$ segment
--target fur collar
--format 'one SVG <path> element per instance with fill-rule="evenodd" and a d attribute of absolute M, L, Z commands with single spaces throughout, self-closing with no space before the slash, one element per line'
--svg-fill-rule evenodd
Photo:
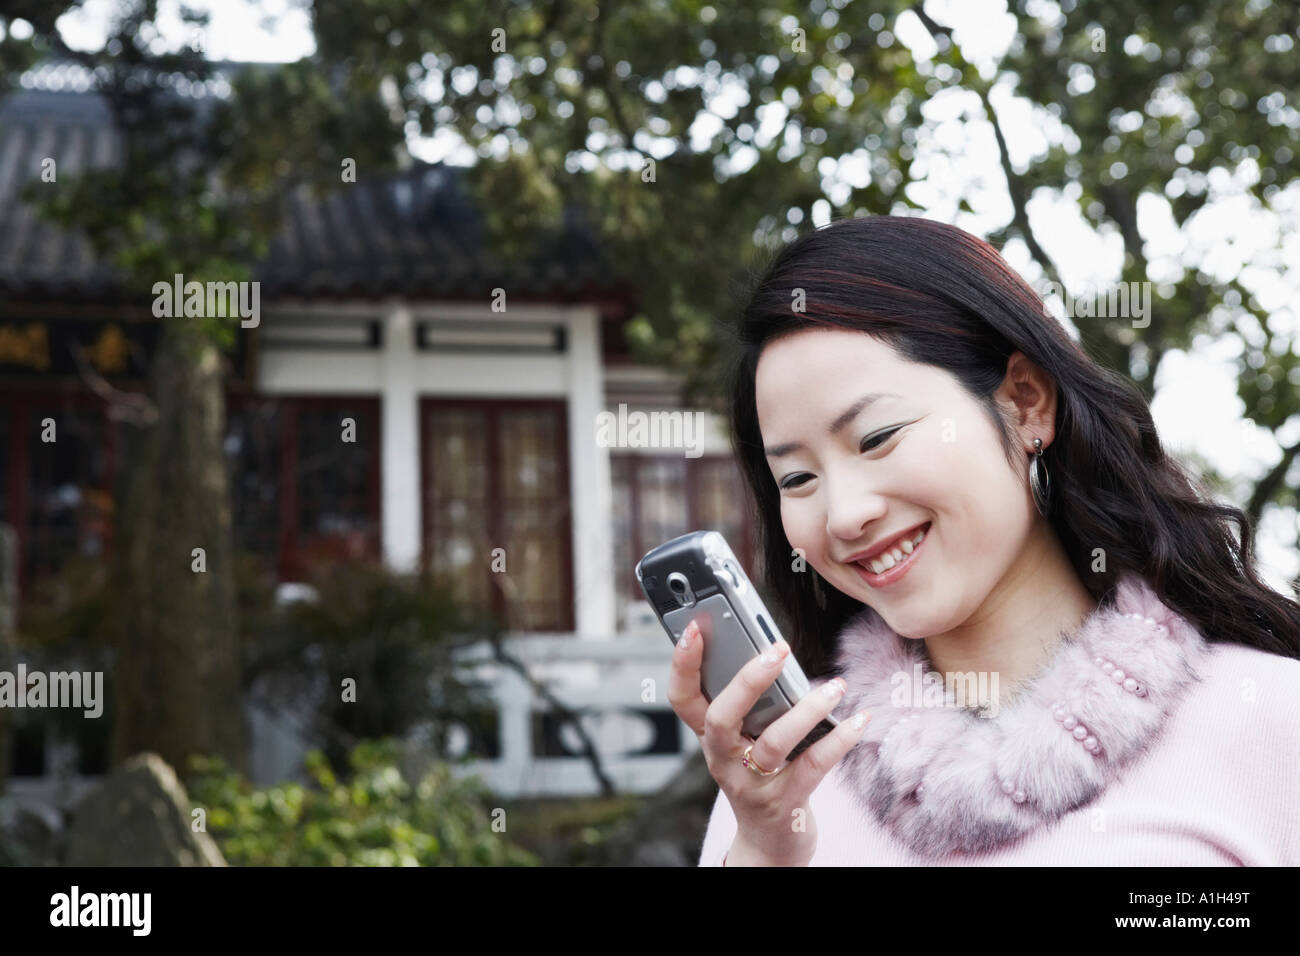
<path fill-rule="evenodd" d="M 862 807 L 916 853 L 926 857 L 986 851 L 1012 841 L 1094 800 L 1128 763 L 1149 748 L 1190 684 L 1201 679 L 1195 670 L 1207 646 L 1193 625 L 1161 602 L 1146 582 L 1133 574 L 1120 578 L 1111 601 L 1103 601 L 1073 634 L 1067 635 L 1035 676 L 1019 686 L 1016 697 L 984 712 L 962 707 L 953 687 L 936 686 L 927 700 L 913 691 L 910 701 L 901 697 L 903 674 L 910 689 L 918 672 L 930 670 L 923 640 L 901 638 L 869 607 L 848 621 L 839 638 L 836 671 L 848 684 L 835 713 L 841 720 L 864 708 L 873 714 L 862 739 L 834 768 Z M 939 693 L 948 705 L 928 706 Z"/>

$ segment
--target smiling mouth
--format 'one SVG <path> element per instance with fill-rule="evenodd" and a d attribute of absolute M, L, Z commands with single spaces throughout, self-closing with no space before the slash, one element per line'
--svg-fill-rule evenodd
<path fill-rule="evenodd" d="M 855 561 L 851 564 L 874 576 L 881 575 L 894 568 L 909 562 L 910 557 L 929 533 L 932 524 L 927 523 L 910 536 L 901 540 L 885 551 L 871 559 Z"/>

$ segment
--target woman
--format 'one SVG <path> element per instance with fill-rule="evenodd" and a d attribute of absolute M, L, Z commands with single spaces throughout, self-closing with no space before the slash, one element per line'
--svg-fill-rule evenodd
<path fill-rule="evenodd" d="M 701 852 L 700 865 L 1300 865 L 1300 607 L 1260 582 L 1252 568 L 1251 529 L 1242 511 L 1213 502 L 1162 450 L 1149 410 L 1132 383 L 1092 362 L 990 245 L 954 227 L 919 218 L 872 217 L 843 220 L 806 234 L 778 254 L 760 278 L 741 317 L 731 412 L 734 444 L 756 504 L 767 590 L 785 616 L 788 643 L 749 663 L 711 704 L 700 694 L 701 633 L 695 621 L 674 653 L 670 701 L 697 735 L 720 790 Z M 740 735 L 741 719 L 776 675 L 786 652 L 794 653 L 816 689 L 754 741 Z M 839 727 L 788 763 L 794 745 L 829 712 Z"/>

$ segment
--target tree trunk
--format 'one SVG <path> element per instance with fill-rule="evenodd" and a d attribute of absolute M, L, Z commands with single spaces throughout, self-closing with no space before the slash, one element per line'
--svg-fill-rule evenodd
<path fill-rule="evenodd" d="M 224 391 L 219 351 L 192 319 L 165 319 L 153 365 L 152 392 L 158 415 L 153 426 L 128 430 L 114 554 L 115 594 L 122 602 L 116 618 L 114 765 L 139 751 L 154 751 L 181 773 L 190 754 L 216 754 L 246 773 L 245 731 L 239 686 L 239 655 L 230 504 L 224 450 Z"/>

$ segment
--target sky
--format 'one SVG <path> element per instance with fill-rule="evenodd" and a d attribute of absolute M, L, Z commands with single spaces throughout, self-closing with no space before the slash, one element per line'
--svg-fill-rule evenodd
<path fill-rule="evenodd" d="M 1300 188 L 1293 186 L 1275 199 L 1272 209 L 1262 209 L 1243 189 L 1259 171 L 1249 159 L 1230 174 L 1211 176 L 1206 184 L 1212 198 L 1191 226 L 1175 229 L 1166 197 L 1146 196 L 1139 202 L 1139 228 L 1146 242 L 1154 277 L 1163 280 L 1195 267 L 1219 276 L 1240 272 L 1243 282 L 1273 314 L 1271 324 L 1296 334 L 1297 319 L 1290 304 L 1300 299 Z M 1158 372 L 1152 412 L 1163 441 L 1172 452 L 1196 451 L 1243 490 L 1280 460 L 1281 450 L 1270 432 L 1244 420 L 1232 362 L 1241 346 L 1229 335 L 1216 342 L 1205 336 L 1191 352 L 1173 351 L 1165 357 Z M 1012 210 L 992 131 L 973 92 L 953 91 L 931 99 L 924 109 L 930 124 L 916 147 L 929 172 L 911 193 L 932 215 L 983 236 L 1011 219 Z M 202 44 L 210 59 L 287 63 L 315 52 L 308 13 L 290 0 L 195 0 L 189 6 L 208 11 L 212 18 Z M 1117 231 L 1101 234 L 1088 225 L 1072 196 L 1040 192 L 1027 205 L 1031 226 L 1070 289 L 1092 290 L 1117 277 L 1124 250 Z M 926 13 L 954 29 L 954 38 L 984 77 L 993 77 L 996 63 L 1013 38 L 1016 22 L 1003 0 L 927 0 Z M 991 95 L 1015 168 L 1023 169 L 1053 142 L 1081 149 L 1052 116 L 1034 113 L 1030 103 L 1001 85 Z M 1273 509 L 1262 522 L 1258 542 L 1260 571 L 1273 587 L 1290 594 L 1286 581 L 1300 573 L 1300 558 L 1295 549 L 1300 518 L 1295 509 Z M 57 23 L 66 43 L 75 48 L 99 48 L 117 5 L 116 0 L 90 0 Z M 474 163 L 476 155 L 453 134 L 411 141 L 411 151 L 421 159 L 459 164 Z M 831 197 L 872 174 L 865 150 L 820 169 Z M 916 17 L 906 14 L 895 26 L 896 37 L 922 62 L 935 52 L 927 31 Z M 158 46 L 176 46 L 188 40 L 175 1 L 160 3 Z M 1023 241 L 1011 240 L 1001 249 L 1006 259 L 1032 283 L 1043 278 Z M 706 141 L 722 122 L 704 111 L 689 130 L 692 142 Z M 736 89 L 723 86 L 707 107 L 724 116 L 735 107 Z M 1049 21 L 1059 13 L 1055 4 L 1044 0 L 1029 9 Z M 823 200 L 812 207 L 814 224 L 829 221 L 831 205 Z M 1300 421 L 1292 421 L 1281 437 L 1287 444 L 1300 438 Z M 974 213 L 960 213 L 955 203 L 964 191 Z M 1142 44 L 1135 38 L 1107 37 L 1107 43 Z M 1077 338 L 1071 322 L 1057 307 L 1054 311 Z M 779 130 L 780 106 L 769 119 Z"/>

